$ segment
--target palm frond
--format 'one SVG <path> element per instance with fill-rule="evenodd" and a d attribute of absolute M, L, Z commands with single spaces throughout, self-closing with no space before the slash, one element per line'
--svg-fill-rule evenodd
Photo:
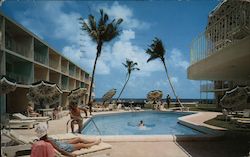
<path fill-rule="evenodd" d="M 149 62 L 158 58 L 160 57 L 157 56 L 150 56 L 150 58 L 146 61 Z"/>
<path fill-rule="evenodd" d="M 149 45 L 149 48 L 144 52 L 150 55 L 150 58 L 146 61 L 148 62 L 155 59 L 160 58 L 162 60 L 164 60 L 165 51 L 162 41 L 158 38 L 155 37 L 153 40 L 151 45 Z"/>
<path fill-rule="evenodd" d="M 93 30 L 97 30 L 95 17 L 93 15 L 89 15 L 88 21 L 89 23 L 90 28 Z"/>
<path fill-rule="evenodd" d="M 126 67 L 128 67 L 128 65 L 124 63 L 121 63 Z"/>

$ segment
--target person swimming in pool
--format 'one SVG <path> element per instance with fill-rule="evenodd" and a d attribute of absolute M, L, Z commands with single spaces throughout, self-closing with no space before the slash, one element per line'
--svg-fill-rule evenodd
<path fill-rule="evenodd" d="M 138 125 L 138 127 L 145 127 L 143 120 L 142 119 Z"/>

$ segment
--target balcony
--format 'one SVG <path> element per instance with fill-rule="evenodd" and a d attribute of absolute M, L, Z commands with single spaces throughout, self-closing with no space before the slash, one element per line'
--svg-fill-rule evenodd
<path fill-rule="evenodd" d="M 250 66 L 249 60 L 250 56 L 250 6 L 249 4 L 241 8 L 236 7 L 225 14 L 216 21 L 208 26 L 205 32 L 201 33 L 198 37 L 194 39 L 191 45 L 190 55 L 190 59 L 191 64 L 188 70 L 188 78 L 195 80 L 231 80 L 250 79 L 250 68 L 246 68 Z"/>
<path fill-rule="evenodd" d="M 38 53 L 35 53 L 34 58 L 34 60 L 43 64 L 46 64 L 47 58 L 48 57 Z"/>
<path fill-rule="evenodd" d="M 19 74 L 11 72 L 6 72 L 6 75 L 10 78 L 16 81 L 17 83 L 22 84 L 28 84 L 31 83 L 27 80 L 29 80 L 29 76 L 23 75 L 24 74 Z"/>
<path fill-rule="evenodd" d="M 34 41 L 34 60 L 43 64 L 48 65 L 48 59 L 49 61 L 48 52 L 48 47 L 44 44 L 38 40 L 36 38 Z"/>
<path fill-rule="evenodd" d="M 214 53 L 219 52 L 219 50 L 224 48 L 230 45 L 239 40 L 243 39 L 248 36 L 250 35 L 250 6 L 249 9 L 240 11 L 236 8 L 229 13 L 220 18 L 221 19 L 208 27 L 205 32 L 200 34 L 196 39 L 194 39 L 191 45 L 191 54 L 190 52 L 191 60 L 191 64 L 193 64 L 197 62 L 206 58 Z"/>
<path fill-rule="evenodd" d="M 220 82 L 213 82 L 202 84 L 200 86 L 200 92 L 218 92 L 225 91 L 229 90 L 228 85 L 224 84 L 224 82 L 222 81 L 218 81 Z"/>
<path fill-rule="evenodd" d="M 6 19 L 5 20 L 5 48 L 20 55 L 30 58 L 32 58 L 32 37 L 25 31 L 10 21 Z"/>
<path fill-rule="evenodd" d="M 32 63 L 23 59 L 10 54 L 6 54 L 6 75 L 10 78 L 14 79 L 17 83 L 26 85 L 32 83 L 34 79 L 33 74 L 34 76 L 33 70 L 34 72 L 33 68 L 34 68 Z"/>

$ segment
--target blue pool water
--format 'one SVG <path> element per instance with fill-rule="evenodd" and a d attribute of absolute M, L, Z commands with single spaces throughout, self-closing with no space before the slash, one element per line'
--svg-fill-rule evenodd
<path fill-rule="evenodd" d="M 147 111 L 144 112 L 138 112 L 120 113 L 114 114 L 100 115 L 94 116 L 92 120 L 85 124 L 81 134 L 88 135 L 99 135 L 98 128 L 102 136 L 103 135 L 197 135 L 202 133 L 177 123 L 178 121 L 178 117 L 185 116 L 191 113 L 179 113 L 165 112 Z M 143 120 L 145 127 L 138 127 L 140 120 Z M 96 129 L 95 125 L 98 127 Z"/>

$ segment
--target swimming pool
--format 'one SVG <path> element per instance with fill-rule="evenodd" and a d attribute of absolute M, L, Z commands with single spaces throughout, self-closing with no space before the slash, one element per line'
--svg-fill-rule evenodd
<path fill-rule="evenodd" d="M 179 117 L 191 114 L 191 113 L 168 112 L 147 111 L 143 112 L 133 112 L 119 113 L 99 115 L 93 116 L 91 121 L 90 119 L 85 125 L 81 133 L 85 135 L 142 135 L 198 135 L 203 134 L 197 131 L 177 123 Z M 145 125 L 146 126 L 142 127 L 137 126 L 142 119 Z"/>

